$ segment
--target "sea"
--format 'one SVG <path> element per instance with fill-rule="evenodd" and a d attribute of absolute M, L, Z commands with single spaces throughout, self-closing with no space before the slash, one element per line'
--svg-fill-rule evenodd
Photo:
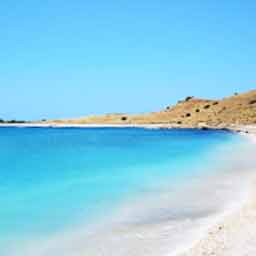
<path fill-rule="evenodd" d="M 106 127 L 88 128 L 35 128 L 1 127 L 0 132 L 0 256 L 151 256 L 174 255 L 191 245 L 195 238 L 201 236 L 212 222 L 238 205 L 247 195 L 252 170 L 255 166 L 255 148 L 246 137 L 225 131 L 211 130 L 179 129 L 117 128 Z"/>

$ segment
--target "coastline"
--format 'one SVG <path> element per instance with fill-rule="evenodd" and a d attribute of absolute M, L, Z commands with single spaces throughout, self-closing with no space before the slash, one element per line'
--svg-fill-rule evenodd
<path fill-rule="evenodd" d="M 185 249 L 181 252 L 175 254 L 175 256 L 213 256 L 211 255 L 220 256 L 249 256 L 256 255 L 256 238 L 255 234 L 256 230 L 256 185 L 256 173 L 252 176 L 252 180 L 248 189 L 248 196 L 239 202 L 238 205 L 221 216 L 210 226 L 202 236 L 194 240 L 190 247 Z M 246 135 L 254 145 L 256 142 L 256 126 L 241 126 L 235 128 Z"/>
<path fill-rule="evenodd" d="M 0 127 L 8 127 L 27 128 L 153 128 L 151 129 L 158 128 L 172 128 L 168 126 L 164 126 L 161 124 L 112 124 L 64 124 L 66 123 L 61 124 L 53 123 L 54 124 L 48 123 L 12 123 L 14 124 L 6 123 L 2 123 L 4 124 L 0 124 Z"/>
<path fill-rule="evenodd" d="M 73 123 L 53 123 L 31 122 L 24 123 L 0 123 L 0 127 L 6 127 L 29 128 L 84 128 L 135 128 L 168 129 L 189 129 L 212 130 L 224 130 L 242 133 L 246 133 L 256 135 L 256 125 L 231 124 L 226 124 L 224 123 L 220 125 L 175 125 L 166 123 L 142 124 L 133 123 L 129 124 L 112 124 L 104 123 L 100 124 L 96 123 L 85 124 Z"/>
<path fill-rule="evenodd" d="M 238 125 L 232 124 L 230 125 L 226 124 L 215 126 L 203 125 L 191 126 L 189 125 L 185 126 L 181 125 L 165 124 L 160 123 L 150 124 L 135 124 L 137 123 L 131 124 L 101 124 L 93 123 L 89 124 L 85 124 L 55 123 L 40 123 L 32 122 L 30 123 L 0 123 L 0 128 L 8 127 L 21 128 L 134 128 L 157 129 L 186 129 L 209 130 L 222 130 L 234 132 L 245 133 L 251 133 L 256 134 L 256 130 L 255 126 L 245 125 Z"/>

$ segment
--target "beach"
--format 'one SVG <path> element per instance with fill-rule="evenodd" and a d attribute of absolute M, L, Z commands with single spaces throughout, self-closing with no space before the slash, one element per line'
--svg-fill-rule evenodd
<path fill-rule="evenodd" d="M 0 42 L 2 57 L 0 85 L 0 256 L 256 256 L 256 63 L 253 58 L 256 54 L 255 42 L 256 38 L 256 1 L 77 1 L 15 1 L 2 1 L 0 22 L 2 35 Z"/>
<path fill-rule="evenodd" d="M 179 255 L 183 256 L 199 256 L 203 255 L 208 256 L 212 255 L 221 256 L 244 256 L 246 255 L 251 256 L 256 255 L 256 247 L 255 249 L 256 239 L 255 233 L 256 227 L 256 205 L 255 198 L 256 194 L 254 189 L 251 194 L 247 201 L 240 209 L 235 211 L 231 214 L 225 217 L 222 221 L 218 222 L 215 226 L 209 229 L 207 235 L 202 239 L 198 242 L 190 249 L 185 253 Z"/>
<path fill-rule="evenodd" d="M 251 256 L 256 255 L 256 188 L 256 173 L 254 173 L 247 199 L 242 201 L 241 202 L 239 207 L 235 208 L 221 219 L 216 222 L 212 227 L 208 229 L 206 234 L 200 239 L 196 241 L 191 248 L 187 250 L 183 253 L 179 253 L 178 256 L 208 256 L 212 255 L 219 256 Z M 246 136 L 254 143 L 256 143 L 256 126 L 240 126 L 236 128 L 242 132 L 246 132 Z"/>

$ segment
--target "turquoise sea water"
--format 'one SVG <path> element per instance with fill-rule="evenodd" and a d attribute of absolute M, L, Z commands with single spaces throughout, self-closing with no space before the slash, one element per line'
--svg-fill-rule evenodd
<path fill-rule="evenodd" d="M 113 211 L 126 201 L 142 196 L 149 191 L 154 191 L 167 184 L 178 183 L 188 179 L 194 175 L 202 175 L 212 170 L 212 168 L 200 168 L 203 161 L 205 165 L 213 166 L 215 162 L 209 162 L 209 153 L 215 150 L 222 145 L 235 143 L 241 140 L 238 136 L 222 131 L 172 130 L 153 130 L 138 128 L 63 128 L 59 129 L 45 128 L 0 128 L 0 163 L 0 255 L 11 256 L 6 248 L 14 247 L 24 240 L 28 241 L 42 237 L 47 237 L 83 224 L 85 229 L 87 225 L 91 224 L 111 215 Z"/>

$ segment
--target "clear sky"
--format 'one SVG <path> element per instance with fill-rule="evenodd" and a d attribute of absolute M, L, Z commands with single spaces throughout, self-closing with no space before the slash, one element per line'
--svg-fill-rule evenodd
<path fill-rule="evenodd" d="M 158 110 L 188 95 L 215 98 L 256 88 L 256 0 L 207 0 L 201 1 L 143 0 L 118 0 L 96 0 L 92 1 L 82 0 L 69 1 L 65 0 L 9 0 L 0 2 L 0 117 L 4 118 L 31 119 L 73 117 L 94 113 L 119 112 L 142 112 Z"/>

